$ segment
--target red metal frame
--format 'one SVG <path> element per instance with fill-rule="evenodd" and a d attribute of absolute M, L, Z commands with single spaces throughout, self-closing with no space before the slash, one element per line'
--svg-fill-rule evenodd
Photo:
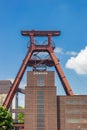
<path fill-rule="evenodd" d="M 71 96 L 74 95 L 72 90 L 63 72 L 58 60 L 55 55 L 53 50 L 52 43 L 52 36 L 58 36 L 60 35 L 60 31 L 36 31 L 32 30 L 34 31 L 23 31 L 20 33 L 24 36 L 29 36 L 30 38 L 30 47 L 28 49 L 27 55 L 26 55 L 24 60 L 21 66 L 15 79 L 13 83 L 12 87 L 7 96 L 3 104 L 3 106 L 7 108 L 7 110 L 10 106 L 14 96 L 17 90 L 21 80 L 25 71 L 25 70 L 29 63 L 31 57 L 34 52 L 48 52 L 53 62 L 57 72 L 62 84 L 64 89 L 66 93 L 66 94 Z M 34 42 L 34 37 L 36 36 L 47 36 L 48 38 L 48 44 L 46 45 L 35 45 Z"/>

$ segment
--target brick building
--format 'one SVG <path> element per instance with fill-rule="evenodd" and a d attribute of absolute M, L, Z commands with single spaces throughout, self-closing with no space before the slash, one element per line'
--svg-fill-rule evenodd
<path fill-rule="evenodd" d="M 2 105 L 8 93 L 9 92 L 12 85 L 11 81 L 9 80 L 0 80 L 0 105 Z M 18 108 L 18 94 L 17 92 L 13 99 L 12 104 L 10 107 L 10 111 L 12 109 L 14 109 Z M 15 113 L 12 114 L 13 119 L 16 119 L 17 118 L 17 114 Z"/>
<path fill-rule="evenodd" d="M 77 95 L 73 96 L 57 96 L 57 111 L 58 117 L 57 116 L 58 121 L 57 119 L 58 130 L 87 130 L 87 95 Z"/>
<path fill-rule="evenodd" d="M 87 95 L 83 95 L 65 96 L 57 96 L 56 93 L 55 79 L 55 75 L 54 71 L 31 71 L 27 72 L 27 84 L 25 90 L 25 113 L 24 130 L 66 130 L 87 130 Z M 9 81 L 4 80 L 0 81 L 0 104 L 2 104 L 6 96 L 9 91 L 12 84 L 10 81 Z M 11 109 L 12 108 L 14 108 L 15 110 L 17 103 L 17 94 L 13 101 Z M 13 118 L 16 118 L 16 116 L 14 112 Z"/>
<path fill-rule="evenodd" d="M 27 72 L 27 84 L 25 92 L 26 97 L 25 98 L 25 122 L 24 129 L 27 130 L 57 130 L 57 103 L 56 92 L 56 88 L 54 84 L 55 83 L 54 76 L 54 72 L 42 71 L 44 72 L 37 71 Z"/>
<path fill-rule="evenodd" d="M 27 85 L 25 89 L 25 118 L 24 129 L 27 130 L 67 130 L 87 130 L 87 97 L 86 95 L 80 96 L 82 95 L 68 96 L 58 96 L 56 95 L 55 78 L 55 73 L 52 71 L 30 71 L 32 72 L 27 72 Z"/>

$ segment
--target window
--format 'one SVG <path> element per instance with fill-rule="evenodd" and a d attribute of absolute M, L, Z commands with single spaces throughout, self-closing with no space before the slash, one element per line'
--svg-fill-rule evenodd
<path fill-rule="evenodd" d="M 44 113 L 44 108 L 40 109 L 42 108 L 38 108 L 37 111 L 37 113 Z"/>
<path fill-rule="evenodd" d="M 37 99 L 44 99 L 44 96 L 43 95 L 39 95 L 38 94 Z"/>
<path fill-rule="evenodd" d="M 70 105 L 68 104 L 79 105 L 87 105 L 87 100 L 68 100 L 67 99 L 66 104 Z"/>
<path fill-rule="evenodd" d="M 37 103 L 37 109 L 42 108 L 44 109 L 44 104 L 40 104 L 38 105 Z"/>
<path fill-rule="evenodd" d="M 68 118 L 67 121 L 67 123 L 80 123 L 80 119 L 76 119 L 72 118 L 74 119 Z"/>
<path fill-rule="evenodd" d="M 87 128 L 83 128 L 79 126 L 76 127 L 78 128 L 68 128 L 65 130 L 87 130 Z"/>
<path fill-rule="evenodd" d="M 66 113 L 69 114 L 87 114 L 87 109 L 78 109 L 80 108 L 74 110 L 68 109 L 67 108 Z"/>
<path fill-rule="evenodd" d="M 37 78 L 37 86 L 45 86 L 44 75 L 38 75 Z"/>
<path fill-rule="evenodd" d="M 69 118 L 67 119 L 67 123 L 80 123 L 87 124 L 87 118 L 77 118 L 79 119 L 71 118 L 73 119 Z"/>
<path fill-rule="evenodd" d="M 79 101 L 77 100 L 67 100 L 66 103 L 69 104 L 76 104 L 74 105 L 79 104 Z"/>
<path fill-rule="evenodd" d="M 67 128 L 67 130 L 79 130 L 79 128 Z"/>
<path fill-rule="evenodd" d="M 44 100 L 37 100 L 37 105 L 44 105 Z"/>
<path fill-rule="evenodd" d="M 39 121 L 38 123 L 37 121 L 37 127 L 44 127 L 44 122 Z"/>
<path fill-rule="evenodd" d="M 44 130 L 44 128 L 37 128 L 37 130 Z"/>
<path fill-rule="evenodd" d="M 76 110 L 69 109 L 71 110 L 67 109 L 66 113 L 69 114 L 80 114 L 80 110 L 78 109 L 79 110 L 74 109 Z"/>
<path fill-rule="evenodd" d="M 43 122 L 44 122 L 44 118 L 42 117 L 37 117 L 37 122 L 40 122 L 38 123 Z"/>
<path fill-rule="evenodd" d="M 37 96 L 44 95 L 44 92 L 42 91 L 37 91 Z"/>

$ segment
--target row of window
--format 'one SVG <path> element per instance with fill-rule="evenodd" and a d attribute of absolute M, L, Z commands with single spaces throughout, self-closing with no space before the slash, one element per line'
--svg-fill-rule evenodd
<path fill-rule="evenodd" d="M 86 124 L 87 122 L 87 118 L 77 118 L 79 119 L 73 118 L 69 118 L 65 121 L 68 123 L 79 123 Z"/>
<path fill-rule="evenodd" d="M 87 128 L 82 128 L 79 126 L 76 127 L 78 128 L 67 128 L 67 130 L 87 130 Z"/>
<path fill-rule="evenodd" d="M 37 95 L 37 99 L 39 100 L 40 99 L 44 99 L 44 95 Z"/>
<path fill-rule="evenodd" d="M 43 109 L 39 108 L 37 109 L 37 113 L 44 113 L 44 109 L 42 108 Z"/>
<path fill-rule="evenodd" d="M 87 109 L 74 109 L 76 110 L 72 109 L 74 110 L 70 109 L 71 110 L 67 109 L 66 112 L 68 114 L 87 114 Z"/>
<path fill-rule="evenodd" d="M 43 75 L 38 75 L 37 78 L 37 86 L 45 86 L 45 76 Z"/>
<path fill-rule="evenodd" d="M 43 95 L 44 97 L 44 91 L 37 91 L 37 95 Z"/>
<path fill-rule="evenodd" d="M 67 128 L 67 130 L 79 130 L 79 128 Z"/>
<path fill-rule="evenodd" d="M 38 104 L 37 106 L 37 110 L 42 108 L 43 110 L 44 108 L 44 104 Z"/>
<path fill-rule="evenodd" d="M 44 130 L 44 128 L 37 128 L 37 130 Z"/>
<path fill-rule="evenodd" d="M 44 130 L 45 125 L 44 120 L 44 92 L 42 91 L 37 91 L 37 130 Z"/>
<path fill-rule="evenodd" d="M 87 105 L 87 100 L 67 100 L 66 103 L 67 104 L 80 105 Z"/>

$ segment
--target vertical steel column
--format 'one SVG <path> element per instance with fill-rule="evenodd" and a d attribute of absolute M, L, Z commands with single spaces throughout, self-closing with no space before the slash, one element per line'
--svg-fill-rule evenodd
<path fill-rule="evenodd" d="M 32 46 L 34 43 L 34 38 L 33 33 L 30 33 L 30 42 Z"/>
<path fill-rule="evenodd" d="M 52 35 L 50 34 L 48 34 L 48 45 L 51 46 L 52 46 Z"/>

